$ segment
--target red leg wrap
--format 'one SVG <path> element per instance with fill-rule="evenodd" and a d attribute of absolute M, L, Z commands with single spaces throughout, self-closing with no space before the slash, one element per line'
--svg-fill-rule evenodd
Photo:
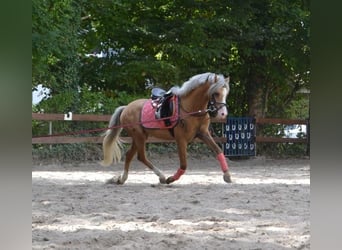
<path fill-rule="evenodd" d="M 174 174 L 173 178 L 174 180 L 178 180 L 185 172 L 185 170 L 184 170 L 180 168 L 179 168 L 175 174 Z"/>
<path fill-rule="evenodd" d="M 228 171 L 228 165 L 225 158 L 224 154 L 222 152 L 217 155 L 217 159 L 220 163 L 221 168 L 224 173 Z"/>

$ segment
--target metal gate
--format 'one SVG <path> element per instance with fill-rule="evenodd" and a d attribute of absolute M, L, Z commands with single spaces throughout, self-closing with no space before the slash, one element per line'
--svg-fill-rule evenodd
<path fill-rule="evenodd" d="M 227 122 L 225 126 L 224 132 L 227 138 L 227 142 L 224 145 L 224 154 L 227 156 L 256 156 L 256 144 L 255 140 L 256 136 L 255 122 L 255 118 L 251 117 L 228 117 Z"/>

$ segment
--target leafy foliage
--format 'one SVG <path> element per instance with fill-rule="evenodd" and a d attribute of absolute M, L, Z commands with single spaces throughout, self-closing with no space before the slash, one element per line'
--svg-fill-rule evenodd
<path fill-rule="evenodd" d="M 79 40 L 78 34 L 80 27 L 81 1 L 65 0 L 56 1 L 50 0 L 32 0 L 32 71 L 33 79 L 32 84 L 33 90 L 38 84 L 42 84 L 51 90 L 51 94 L 56 101 L 53 101 L 49 110 L 51 112 L 58 112 L 63 111 L 56 106 L 63 104 L 70 109 L 75 109 L 78 104 L 79 69 L 80 65 L 80 59 L 78 54 Z"/>
<path fill-rule="evenodd" d="M 40 83 L 51 89 L 50 96 L 33 108 L 47 112 L 110 113 L 117 107 L 137 98 L 149 96 L 149 87 L 156 86 L 167 88 L 176 85 L 180 85 L 192 75 L 209 71 L 229 75 L 231 80 L 231 90 L 228 100 L 230 114 L 237 116 L 308 118 L 308 97 L 296 94 L 302 88 L 309 89 L 310 67 L 310 0 L 248 0 L 244 1 L 194 0 L 183 1 L 139 0 L 122 1 L 118 0 L 32 0 L 32 90 Z"/>

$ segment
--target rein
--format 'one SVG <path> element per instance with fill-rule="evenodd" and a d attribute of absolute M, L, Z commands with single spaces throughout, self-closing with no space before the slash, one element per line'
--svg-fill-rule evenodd
<path fill-rule="evenodd" d="M 209 109 L 205 109 L 192 112 L 187 111 L 181 104 L 180 107 L 186 114 L 185 116 L 202 116 L 207 115 L 205 114 L 209 112 Z M 178 119 L 179 118 L 184 118 L 180 116 L 182 115 L 179 115 Z"/>

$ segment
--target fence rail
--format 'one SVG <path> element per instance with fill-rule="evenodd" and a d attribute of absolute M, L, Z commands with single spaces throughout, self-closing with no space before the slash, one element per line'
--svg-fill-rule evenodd
<path fill-rule="evenodd" d="M 256 126 L 261 125 L 279 124 L 284 125 L 303 124 L 307 126 L 307 134 L 306 138 L 287 138 L 281 137 L 256 135 L 256 142 L 263 143 L 305 143 L 309 146 L 310 135 L 309 120 L 301 119 L 291 119 L 269 118 L 256 118 Z M 52 122 L 63 121 L 73 121 L 108 122 L 110 119 L 111 115 L 78 114 L 54 114 L 36 113 L 32 113 L 32 120 L 45 121 L 49 122 L 50 124 L 49 134 L 52 135 Z M 32 137 L 32 144 L 57 144 L 80 143 L 102 143 L 102 137 L 98 136 L 77 137 L 73 136 L 53 136 L 45 135 L 47 136 L 36 137 Z M 147 141 L 149 143 L 155 143 L 172 142 L 172 140 L 164 140 L 156 138 L 149 137 Z M 219 143 L 225 143 L 228 139 L 223 135 L 220 137 L 214 137 L 214 140 Z M 125 143 L 131 143 L 131 138 L 127 137 L 121 137 L 121 140 Z M 225 123 L 212 120 L 212 123 Z M 195 140 L 196 142 L 200 142 L 200 140 Z"/>

